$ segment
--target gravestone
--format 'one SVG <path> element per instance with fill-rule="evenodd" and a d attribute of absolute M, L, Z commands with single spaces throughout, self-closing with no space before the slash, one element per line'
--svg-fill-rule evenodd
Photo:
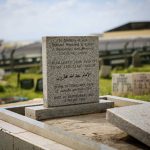
<path fill-rule="evenodd" d="M 34 79 L 23 79 L 21 80 L 20 81 L 20 85 L 22 89 L 32 89 L 34 86 Z"/>
<path fill-rule="evenodd" d="M 133 90 L 133 94 L 140 95 L 150 94 L 150 73 L 134 73 L 132 79 L 133 77 L 133 87 L 134 85 Z"/>
<path fill-rule="evenodd" d="M 132 74 L 113 74 L 112 77 L 112 95 L 119 95 L 117 96 L 125 95 L 131 93 L 132 93 L 133 86 L 132 79 Z"/>
<path fill-rule="evenodd" d="M 112 77 L 112 94 L 115 95 L 120 95 L 118 96 L 130 94 L 138 95 L 142 95 L 149 94 L 150 92 L 150 73 L 134 73 L 130 74 L 113 74 Z"/>
<path fill-rule="evenodd" d="M 43 78 L 43 83 L 44 107 L 32 107 L 26 108 L 26 115 L 35 118 L 39 118 L 42 114 L 43 118 L 40 119 L 49 117 L 49 118 L 53 117 L 76 115 L 89 113 L 93 113 L 93 111 L 98 111 L 106 110 L 107 107 L 112 107 L 113 103 L 107 104 L 110 102 L 102 102 L 102 105 L 99 101 L 99 71 L 98 52 L 99 46 L 98 37 L 92 36 L 73 36 L 71 37 L 44 37 L 42 44 Z"/>
<path fill-rule="evenodd" d="M 0 80 L 3 80 L 5 74 L 5 70 L 4 69 L 0 69 Z"/>
<path fill-rule="evenodd" d="M 41 78 L 37 80 L 35 91 L 38 91 L 36 92 L 41 91 L 39 92 L 43 91 L 43 79 Z"/>
<path fill-rule="evenodd" d="M 44 106 L 46 107 L 77 104 L 85 103 L 98 102 L 99 94 L 99 90 L 98 86 L 99 81 L 98 72 L 98 41 L 97 37 L 47 37 L 43 39 L 43 46 L 42 53 L 43 59 L 43 73 L 44 95 Z"/>
<path fill-rule="evenodd" d="M 140 67 L 141 65 L 141 56 L 140 56 L 138 51 L 134 51 L 132 55 L 132 66 L 135 67 Z"/>
<path fill-rule="evenodd" d="M 105 78 L 109 78 L 111 75 L 111 66 L 106 65 L 102 65 L 100 71 L 100 77 Z"/>

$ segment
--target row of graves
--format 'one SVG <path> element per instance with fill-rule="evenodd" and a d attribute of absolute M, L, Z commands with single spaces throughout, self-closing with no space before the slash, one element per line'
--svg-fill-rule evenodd
<path fill-rule="evenodd" d="M 43 91 L 43 96 L 42 103 L 8 107 L 2 108 L 0 110 L 0 149 L 9 150 L 13 148 L 19 150 L 42 150 L 50 149 L 67 150 L 111 150 L 120 149 L 124 150 L 129 149 L 140 149 L 145 150 L 150 148 L 150 104 L 147 102 L 107 95 L 99 97 L 99 73 L 98 50 L 98 37 L 92 36 L 69 36 L 67 37 L 45 37 L 42 39 Z M 140 88 L 149 88 L 149 74 L 133 75 L 113 75 L 113 90 L 114 94 L 127 91 L 138 93 Z"/>

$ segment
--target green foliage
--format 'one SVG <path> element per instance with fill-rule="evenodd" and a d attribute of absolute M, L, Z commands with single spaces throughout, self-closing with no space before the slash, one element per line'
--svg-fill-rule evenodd
<path fill-rule="evenodd" d="M 42 92 L 35 92 L 35 86 L 34 88 L 30 90 L 22 89 L 19 87 L 18 88 L 17 81 L 17 73 L 11 73 L 13 74 L 6 75 L 4 78 L 5 82 L 6 81 L 8 82 L 3 87 L 5 91 L 6 92 L 1 93 L 3 92 L 0 92 L 0 98 L 8 97 L 12 97 L 17 96 L 26 97 L 30 99 L 36 98 L 40 98 L 44 96 L 43 95 Z M 35 85 L 37 80 L 38 79 L 42 77 L 42 75 L 41 74 L 29 73 L 25 73 L 20 75 L 20 79 L 26 79 L 33 78 L 34 80 Z"/>
<path fill-rule="evenodd" d="M 0 86 L 0 92 L 4 92 L 5 90 L 5 89 L 1 84 Z"/>
<path fill-rule="evenodd" d="M 130 67 L 125 69 L 117 68 L 113 68 L 115 69 L 111 72 L 113 73 L 127 73 L 140 72 L 150 72 L 150 65 L 143 65 L 145 66 L 137 67 Z"/>
<path fill-rule="evenodd" d="M 41 68 L 40 66 L 37 66 L 33 67 L 29 69 L 28 69 L 26 73 L 35 73 L 33 74 L 37 73 L 38 74 L 40 72 Z"/>
<path fill-rule="evenodd" d="M 100 95 L 110 95 L 111 93 L 111 79 L 107 79 L 101 78 L 99 81 L 99 91 Z"/>

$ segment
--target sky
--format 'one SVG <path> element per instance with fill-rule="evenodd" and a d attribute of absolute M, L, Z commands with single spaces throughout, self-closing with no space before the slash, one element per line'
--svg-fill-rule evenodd
<path fill-rule="evenodd" d="M 75 35 L 87 35 L 95 33 L 101 33 L 108 30 L 128 22 L 135 21 L 150 21 L 150 0 L 0 0 L 0 39 L 3 39 L 7 41 L 32 40 L 41 40 L 42 36 Z"/>

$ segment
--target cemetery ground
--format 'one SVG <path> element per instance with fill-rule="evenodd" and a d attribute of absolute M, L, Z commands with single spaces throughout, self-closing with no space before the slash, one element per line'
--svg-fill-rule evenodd
<path fill-rule="evenodd" d="M 36 83 L 38 79 L 42 77 L 42 74 L 38 73 L 34 73 L 32 72 L 30 73 L 21 73 L 20 77 L 21 81 L 23 79 L 29 79 L 33 78 L 34 80 L 34 87 L 31 89 L 23 89 L 19 86 L 17 84 L 17 73 L 13 73 L 5 76 L 4 79 L 5 80 L 0 81 L 0 98 L 20 97 L 21 97 L 28 100 L 36 98 L 41 98 L 43 97 L 42 92 L 36 92 L 35 89 Z M 150 65 L 145 65 L 141 67 L 131 68 L 130 67 L 126 69 L 118 68 L 113 69 L 112 72 L 113 73 L 125 73 L 142 72 L 150 72 Z M 99 83 L 101 86 L 100 90 L 99 88 L 101 94 L 99 95 L 111 95 L 111 77 L 109 78 L 100 78 Z M 136 99 L 139 100 L 149 101 L 150 103 L 150 94 L 146 95 L 124 95 L 123 97 Z M 39 71 L 34 71 L 37 72 Z"/>

